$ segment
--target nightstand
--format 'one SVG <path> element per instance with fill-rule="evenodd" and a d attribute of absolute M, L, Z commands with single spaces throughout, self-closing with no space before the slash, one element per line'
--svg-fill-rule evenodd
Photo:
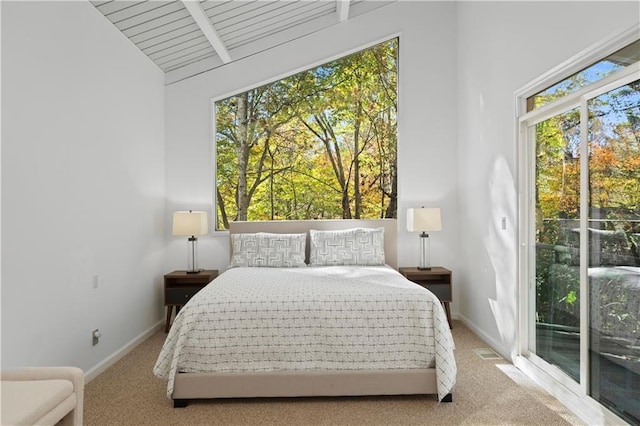
<path fill-rule="evenodd" d="M 429 290 L 437 296 L 445 308 L 447 319 L 452 329 L 452 322 L 449 302 L 452 302 L 452 272 L 446 268 L 440 267 L 433 267 L 428 270 L 421 270 L 416 267 L 400 267 L 399 272 L 411 281 Z"/>
<path fill-rule="evenodd" d="M 166 334 L 169 330 L 172 313 L 175 306 L 177 315 L 181 307 L 187 303 L 190 298 L 214 279 L 218 276 L 218 270 L 205 270 L 197 273 L 188 273 L 185 271 L 175 271 L 164 275 L 164 304 L 167 310 L 165 329 Z"/>

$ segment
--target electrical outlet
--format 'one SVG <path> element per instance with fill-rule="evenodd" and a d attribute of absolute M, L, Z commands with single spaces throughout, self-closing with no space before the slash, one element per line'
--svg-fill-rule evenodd
<path fill-rule="evenodd" d="M 502 230 L 506 230 L 506 217 L 502 217 L 501 222 L 501 226 Z"/>
<path fill-rule="evenodd" d="M 98 344 L 99 343 L 99 339 L 101 336 L 101 332 L 98 330 L 100 329 L 96 329 L 92 331 L 92 345 L 94 346 Z"/>

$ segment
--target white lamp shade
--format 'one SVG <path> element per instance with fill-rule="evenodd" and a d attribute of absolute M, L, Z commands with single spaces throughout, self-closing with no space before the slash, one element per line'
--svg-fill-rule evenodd
<path fill-rule="evenodd" d="M 421 208 L 407 209 L 407 228 L 409 232 L 418 232 L 441 231 L 442 229 L 440 208 Z"/>
<path fill-rule="evenodd" d="M 201 236 L 207 234 L 208 230 L 208 221 L 206 212 L 200 211 L 178 211 L 173 213 L 173 222 L 172 235 L 177 236 Z"/>

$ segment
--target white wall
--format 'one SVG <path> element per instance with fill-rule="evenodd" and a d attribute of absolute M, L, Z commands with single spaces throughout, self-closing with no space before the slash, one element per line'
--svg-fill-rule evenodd
<path fill-rule="evenodd" d="M 432 261 L 450 268 L 456 273 L 459 265 L 457 251 L 458 232 L 456 139 L 457 141 L 456 106 L 455 4 L 451 2 L 398 2 L 328 29 L 293 41 L 262 54 L 252 56 L 168 87 L 166 101 L 167 181 L 167 234 L 172 211 L 183 209 L 203 209 L 212 214 L 213 186 L 212 123 L 211 100 L 234 94 L 255 86 L 322 63 L 400 34 L 398 148 L 399 190 L 399 266 L 417 265 L 419 254 L 418 235 L 406 232 L 406 209 L 423 205 L 442 207 L 443 231 L 432 234 Z M 199 260 L 202 267 L 225 268 L 229 261 L 228 237 L 224 234 L 199 238 Z M 186 263 L 186 239 L 174 239 L 170 245 L 169 262 L 172 267 L 185 269 Z M 457 307 L 455 302 L 452 307 L 455 314 Z"/>
<path fill-rule="evenodd" d="M 517 150 L 515 134 L 515 111 L 514 94 L 520 87 L 608 35 L 630 27 L 640 20 L 639 2 L 463 2 L 458 5 L 458 126 L 459 130 L 458 151 L 460 225 L 460 263 L 458 308 L 467 324 L 504 354 L 510 355 L 515 348 L 517 296 L 516 276 L 517 258 Z M 500 223 L 502 216 L 507 218 L 507 229 L 502 231 Z"/>
<path fill-rule="evenodd" d="M 158 323 L 162 317 L 162 275 L 165 269 L 164 180 L 164 75 L 88 2 L 2 2 L 2 368 L 39 365 L 75 365 L 89 371 Z M 96 347 L 91 345 L 91 331 L 98 327 L 104 336 Z M 98 273 L 100 280 L 97 290 L 92 287 L 92 276 Z"/>
<path fill-rule="evenodd" d="M 169 237 L 171 212 L 180 209 L 203 209 L 212 214 L 213 181 L 211 99 L 229 95 L 335 58 L 387 38 L 400 34 L 399 161 L 399 265 L 415 265 L 418 260 L 418 236 L 406 232 L 405 209 L 425 204 L 442 207 L 444 231 L 432 234 L 432 260 L 454 270 L 454 312 L 506 355 L 513 349 L 516 306 L 516 151 L 513 94 L 519 87 L 610 33 L 631 26 L 640 17 L 637 2 L 398 2 L 347 22 L 165 88 L 162 73 L 87 2 L 2 2 L 2 13 L 2 366 L 72 364 L 91 370 L 162 319 L 161 274 L 186 266 L 186 240 Z M 223 269 L 229 258 L 226 234 L 200 237 L 200 265 Z M 100 345 L 92 348 L 89 333 L 96 327 L 104 332 Z M 92 275 L 102 278 L 98 289 L 92 289 Z M 507 217 L 507 230 L 500 229 L 500 218 Z"/>

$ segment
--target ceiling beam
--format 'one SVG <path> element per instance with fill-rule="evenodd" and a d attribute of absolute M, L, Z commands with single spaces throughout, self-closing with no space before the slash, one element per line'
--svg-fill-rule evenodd
<path fill-rule="evenodd" d="M 337 13 L 339 18 L 339 22 L 343 22 L 347 21 L 349 13 L 350 0 L 337 0 Z"/>
<path fill-rule="evenodd" d="M 187 10 L 191 15 L 211 45 L 225 64 L 231 62 L 231 58 L 227 49 L 222 40 L 213 26 L 210 20 L 202 8 L 199 1 L 195 0 L 181 0 Z"/>

